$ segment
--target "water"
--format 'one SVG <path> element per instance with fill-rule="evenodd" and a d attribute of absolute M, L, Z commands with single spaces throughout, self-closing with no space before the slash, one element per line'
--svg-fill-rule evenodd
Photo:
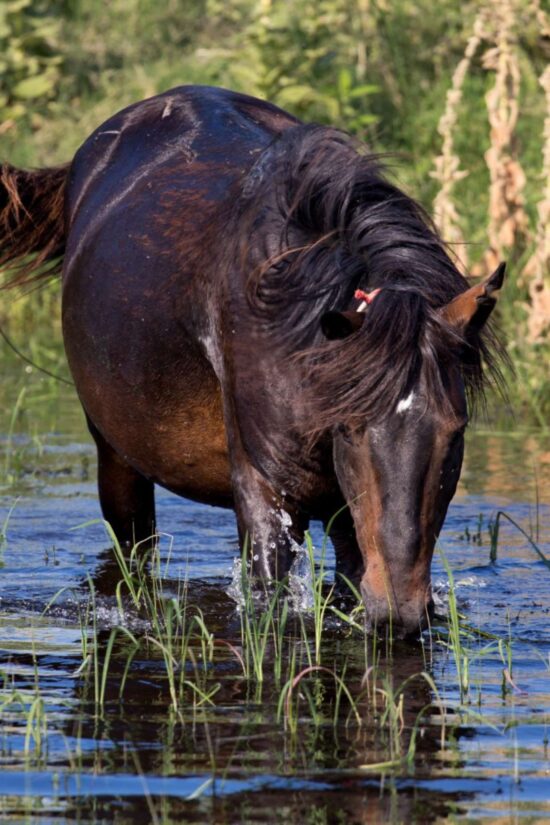
<path fill-rule="evenodd" d="M 197 644 L 197 683 L 216 694 L 202 704 L 192 692 L 177 710 L 172 707 L 163 656 L 152 647 L 134 652 L 129 634 L 140 640 L 153 634 L 150 619 L 126 600 L 98 592 L 95 613 L 97 643 L 103 657 L 113 627 L 119 627 L 105 681 L 102 708 L 95 705 L 95 675 L 82 643 L 92 644 L 88 573 L 100 585 L 109 568 L 95 487 L 95 456 L 75 400 L 64 389 L 14 368 L 6 385 L 0 460 L 0 529 L 5 536 L 0 552 L 0 666 L 4 683 L 0 695 L 0 811 L 3 820 L 36 823 L 94 822 L 290 822 L 323 823 L 539 821 L 550 817 L 549 715 L 550 711 L 550 572 L 518 530 L 505 520 L 501 523 L 497 560 L 491 564 L 488 523 L 502 509 L 550 556 L 550 437 L 535 433 L 494 433 L 480 428 L 469 433 L 466 465 L 441 538 L 441 548 L 454 574 L 458 606 L 468 624 L 488 634 L 463 640 L 469 651 L 466 695 L 461 696 L 455 658 L 436 633 L 416 647 L 397 643 L 391 652 L 381 643 L 375 669 L 371 643 L 331 615 L 327 618 L 321 653 L 328 670 L 346 667 L 345 681 L 363 724 L 358 725 L 345 696 L 336 711 L 338 685 L 330 673 L 319 671 L 304 678 L 292 695 L 298 714 L 296 732 L 279 717 L 281 688 L 270 674 L 259 691 L 243 675 L 236 651 L 242 653 L 239 576 L 233 576 L 238 550 L 233 513 L 189 503 L 158 490 L 164 598 L 176 596 L 183 580 L 188 605 L 200 604 L 207 627 L 216 641 L 212 663 L 203 669 Z M 304 631 L 296 631 L 301 611 L 311 641 L 315 632 L 307 611 L 313 598 L 304 554 L 296 562 L 288 635 L 298 634 L 284 654 L 287 666 L 293 649 L 304 667 Z M 438 614 L 448 611 L 449 582 L 439 553 L 432 566 Z M 12 428 L 9 417 L 23 385 L 22 412 Z M 366 666 L 372 683 L 370 696 L 360 686 Z M 266 673 L 272 674 L 273 645 L 266 652 Z M 312 535 L 318 554 L 324 538 L 316 528 Z M 330 574 L 334 564 L 330 550 L 326 562 Z M 403 760 L 415 736 L 411 760 Z M 310 700 L 321 710 L 315 719 Z"/>

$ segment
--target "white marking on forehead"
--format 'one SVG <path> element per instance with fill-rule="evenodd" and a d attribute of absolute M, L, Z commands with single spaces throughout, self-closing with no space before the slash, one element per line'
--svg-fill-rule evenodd
<path fill-rule="evenodd" d="M 397 405 L 396 411 L 399 415 L 411 408 L 415 393 L 412 391 L 407 398 L 400 400 Z"/>

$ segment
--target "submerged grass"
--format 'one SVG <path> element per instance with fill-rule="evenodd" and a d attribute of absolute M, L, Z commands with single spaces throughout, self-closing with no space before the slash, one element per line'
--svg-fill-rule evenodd
<path fill-rule="evenodd" d="M 311 609 L 295 611 L 290 583 L 284 580 L 259 600 L 246 573 L 246 547 L 242 561 L 240 584 L 242 590 L 235 633 L 213 633 L 202 610 L 190 602 L 187 579 L 180 581 L 175 596 L 167 592 L 174 587 L 157 541 L 126 550 L 118 545 L 108 524 L 104 524 L 121 572 L 114 594 L 120 622 L 106 632 L 98 624 L 98 598 L 92 578 L 88 577 L 89 596 L 78 601 L 82 658 L 72 674 L 81 682 L 81 695 L 91 698 L 90 716 L 98 720 L 107 719 L 135 683 L 135 666 L 145 663 L 166 696 L 174 725 L 207 728 L 227 704 L 228 692 L 240 691 L 245 701 L 258 709 L 259 717 L 278 721 L 284 734 L 296 742 L 305 725 L 317 730 L 366 730 L 373 739 L 372 753 L 383 753 L 388 757 L 361 764 L 361 771 L 385 773 L 413 766 L 419 738 L 426 725 L 440 725 L 440 747 L 443 752 L 449 732 L 468 721 L 475 724 L 482 717 L 471 707 L 475 694 L 472 674 L 497 655 L 502 663 L 503 697 L 519 690 L 513 680 L 512 638 L 491 638 L 467 624 L 459 612 L 454 575 L 444 554 L 440 553 L 449 584 L 447 614 L 422 642 L 426 666 L 394 685 L 394 661 L 400 650 L 390 638 L 367 637 L 360 623 L 361 605 L 346 613 L 334 605 L 333 586 L 327 586 L 324 553 L 317 564 L 310 536 L 303 551 L 311 571 Z M 6 675 L 0 697 L 0 717 L 24 726 L 23 754 L 27 762 L 34 753 L 33 765 L 43 757 L 48 737 L 56 723 L 50 724 L 46 700 L 42 696 L 36 656 L 33 694 L 24 693 Z M 455 671 L 456 697 L 448 717 L 449 694 L 443 699 L 430 672 L 433 649 L 447 648 Z M 410 694 L 422 682 L 430 695 L 410 716 Z M 47 614 L 63 591 L 59 591 L 45 609 Z M 476 701 L 481 702 L 479 681 Z"/>

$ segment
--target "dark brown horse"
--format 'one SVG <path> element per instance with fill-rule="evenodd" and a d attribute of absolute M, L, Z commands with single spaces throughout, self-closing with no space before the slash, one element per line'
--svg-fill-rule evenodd
<path fill-rule="evenodd" d="M 401 635 L 418 630 L 431 611 L 430 566 L 435 542 L 460 475 L 467 413 L 466 397 L 483 389 L 482 359 L 493 369 L 499 346 L 484 327 L 503 279 L 504 266 L 483 284 L 469 288 L 418 205 L 384 178 L 378 161 L 339 130 L 304 124 L 272 105 L 240 94 L 208 87 L 182 87 L 127 108 L 107 121 L 83 144 L 69 167 L 28 172 L 3 165 L 0 189 L 0 265 L 16 266 L 18 282 L 53 271 L 63 259 L 63 330 L 69 365 L 97 447 L 100 505 L 121 542 L 142 541 L 155 531 L 153 483 L 202 502 L 236 508 L 240 538 L 251 537 L 251 571 L 262 581 L 284 576 L 311 517 L 326 522 L 341 511 L 330 527 L 339 572 L 360 581 L 370 625 L 390 622 Z"/>

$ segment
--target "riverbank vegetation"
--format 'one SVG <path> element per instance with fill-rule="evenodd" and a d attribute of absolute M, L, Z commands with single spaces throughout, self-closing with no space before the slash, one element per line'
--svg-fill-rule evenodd
<path fill-rule="evenodd" d="M 509 275 L 499 313 L 517 378 L 510 382 L 513 407 L 529 422 L 544 426 L 550 410 L 550 380 L 547 367 L 550 345 L 550 19 L 539 0 L 478 0 L 461 4 L 442 0 L 435 11 L 429 0 L 201 0 L 173 0 L 160 6 L 149 0 L 6 0 L 0 8 L 0 157 L 17 165 L 37 166 L 69 161 L 81 141 L 110 114 L 134 101 L 183 83 L 217 84 L 269 99 L 304 119 L 337 125 L 358 135 L 376 151 L 389 153 L 390 174 L 428 209 L 467 272 L 480 277 L 505 258 Z M 59 336 L 56 312 L 60 299 L 55 288 L 14 303 L 12 295 L 1 295 L 0 321 L 14 330 L 32 330 L 37 312 L 46 312 Z"/>

